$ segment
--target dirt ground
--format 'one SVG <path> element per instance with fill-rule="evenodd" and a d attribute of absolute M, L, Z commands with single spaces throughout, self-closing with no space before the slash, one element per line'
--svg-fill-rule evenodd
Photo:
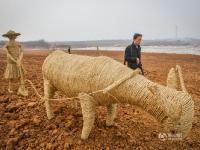
<path fill-rule="evenodd" d="M 88 140 L 82 141 L 80 138 L 82 127 L 82 118 L 80 106 L 75 107 L 72 102 L 56 102 L 54 105 L 55 118 L 49 121 L 46 116 L 44 104 L 39 103 L 39 99 L 28 84 L 29 96 L 25 97 L 18 96 L 15 94 L 9 94 L 7 91 L 7 81 L 3 79 L 3 75 L 6 64 L 6 55 L 1 50 L 0 55 L 0 149 L 20 149 L 27 150 L 38 149 L 42 150 L 51 149 L 49 150 L 58 149 L 79 149 L 83 150 L 96 149 L 114 150 L 125 149 L 151 150 L 156 149 L 164 150 L 179 149 L 200 149 L 200 56 L 188 55 L 162 54 L 154 54 L 148 53 L 142 54 L 143 65 L 145 72 L 145 76 L 151 80 L 165 85 L 168 71 L 177 64 L 181 65 L 183 69 L 185 84 L 195 103 L 195 114 L 192 129 L 187 138 L 181 141 L 175 141 L 169 140 L 163 141 L 158 138 L 159 133 L 163 132 L 159 123 L 151 116 L 135 106 L 125 105 L 119 105 L 117 117 L 114 126 L 109 128 L 105 126 L 105 122 L 106 112 L 104 107 L 98 107 L 97 110 L 95 123 Z M 36 86 L 39 93 L 43 95 L 43 83 L 41 69 L 42 64 L 49 51 L 26 51 L 24 57 L 24 65 L 27 71 L 26 78 L 31 80 Z M 113 58 L 123 63 L 123 52 L 104 52 L 106 51 L 100 53 Z M 96 51 L 72 51 L 72 53 L 87 55 L 96 55 Z M 63 93 L 58 93 L 57 96 L 63 97 Z"/>

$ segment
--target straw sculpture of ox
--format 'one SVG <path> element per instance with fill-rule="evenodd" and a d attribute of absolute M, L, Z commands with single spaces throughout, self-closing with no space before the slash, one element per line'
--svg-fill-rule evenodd
<path fill-rule="evenodd" d="M 172 68 L 169 73 L 167 79 L 167 86 L 160 85 L 149 80 L 135 71 L 132 70 L 111 58 L 103 56 L 95 57 L 83 56 L 71 54 L 68 54 L 62 51 L 53 51 L 45 60 L 42 69 L 44 81 L 44 85 L 45 105 L 48 119 L 52 119 L 54 115 L 52 108 L 52 104 L 51 100 L 57 90 L 64 92 L 68 98 L 77 96 L 80 100 L 83 117 L 83 127 L 81 137 L 83 139 L 87 139 L 93 126 L 95 118 L 95 108 L 99 105 L 103 105 L 107 107 L 107 114 L 106 125 L 111 126 L 113 125 L 116 114 L 117 103 L 125 103 L 138 106 L 157 119 L 157 121 L 161 123 L 166 132 L 175 133 L 181 133 L 183 138 L 187 136 L 192 126 L 192 121 L 194 110 L 194 104 L 192 99 L 185 88 L 182 74 L 180 66 L 176 66 L 176 68 Z M 126 78 L 126 76 L 136 73 L 130 78 Z M 103 89 L 103 92 L 93 92 Z M 123 81 L 122 79 L 128 79 Z"/>

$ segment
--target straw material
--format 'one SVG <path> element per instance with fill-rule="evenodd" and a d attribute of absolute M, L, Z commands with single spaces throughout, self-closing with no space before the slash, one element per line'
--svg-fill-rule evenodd
<path fill-rule="evenodd" d="M 178 89 L 176 90 L 181 90 L 187 92 L 187 91 L 184 84 L 182 72 L 181 67 L 178 65 L 176 65 L 176 68 L 171 68 L 168 74 L 167 81 L 167 86 L 171 88 Z"/>
<path fill-rule="evenodd" d="M 42 69 L 43 71 L 44 83 L 45 103 L 48 117 L 50 120 L 53 116 L 52 106 L 50 99 L 52 99 L 55 91 L 58 90 L 62 91 L 69 97 L 79 97 L 82 109 L 84 123 L 81 137 L 85 140 L 88 136 L 93 125 L 95 111 L 95 107 L 99 105 L 103 105 L 107 106 L 107 117 L 106 124 L 109 126 L 113 124 L 114 117 L 116 116 L 116 103 L 126 103 L 136 105 L 142 108 L 156 118 L 163 126 L 167 131 L 181 133 L 184 138 L 187 135 L 191 128 L 194 109 L 194 104 L 192 99 L 188 93 L 183 90 L 179 91 L 170 87 L 166 87 L 150 81 L 143 76 L 138 74 L 134 74 L 132 70 L 126 67 L 120 63 L 110 58 L 102 56 L 94 57 L 75 55 L 70 55 L 60 51 L 55 51 L 48 56 L 44 62 Z M 183 89 L 184 84 L 183 80 L 179 79 L 181 82 Z M 104 92 L 94 92 L 99 90 Z M 179 78 L 181 74 L 179 69 Z"/>
<path fill-rule="evenodd" d="M 22 46 L 16 43 L 17 42 L 11 43 L 9 41 L 8 45 L 5 46 L 7 54 L 7 64 L 6 69 L 4 75 L 4 76 L 6 79 L 19 78 L 20 76 L 20 72 L 19 67 L 18 67 L 16 62 L 17 60 L 18 59 L 19 59 L 21 51 L 22 53 L 21 47 Z M 24 74 L 24 69 L 23 72 Z"/>
<path fill-rule="evenodd" d="M 83 127 L 81 137 L 83 139 L 87 139 L 94 123 L 95 117 L 95 103 L 93 101 L 93 97 L 88 95 L 89 94 L 84 93 L 80 93 L 79 95 L 82 111 L 84 123 L 83 121 Z"/>
<path fill-rule="evenodd" d="M 12 92 L 13 86 L 11 82 L 11 79 L 18 78 L 20 78 L 20 86 L 19 86 L 17 94 L 20 95 L 24 96 L 28 96 L 28 91 L 25 87 L 24 78 L 25 70 L 22 64 L 23 53 L 21 45 L 19 44 L 14 40 L 11 40 L 2 48 L 6 51 L 7 55 L 7 64 L 6 69 L 4 75 L 5 78 L 8 79 L 9 79 L 9 85 L 8 90 L 11 94 Z M 9 32 L 9 34 L 15 34 L 14 30 L 13 32 Z"/>
<path fill-rule="evenodd" d="M 1 36 L 6 37 L 8 37 L 9 38 L 13 36 L 17 36 L 16 37 L 22 34 L 18 33 L 15 33 L 17 32 L 11 30 Z"/>
<path fill-rule="evenodd" d="M 16 64 L 7 64 L 6 69 L 4 74 L 4 78 L 8 79 L 19 78 L 20 76 L 20 72 Z"/>
<path fill-rule="evenodd" d="M 168 74 L 167 81 L 167 86 L 171 88 L 177 89 L 178 90 L 179 89 L 180 90 L 179 82 L 177 77 L 177 73 L 175 69 L 176 68 L 171 68 Z"/>

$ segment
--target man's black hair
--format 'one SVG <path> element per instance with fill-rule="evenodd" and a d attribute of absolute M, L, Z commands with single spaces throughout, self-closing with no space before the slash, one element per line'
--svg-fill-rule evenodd
<path fill-rule="evenodd" d="M 134 40 L 138 38 L 138 37 L 142 37 L 142 34 L 138 33 L 135 33 L 133 37 Z"/>

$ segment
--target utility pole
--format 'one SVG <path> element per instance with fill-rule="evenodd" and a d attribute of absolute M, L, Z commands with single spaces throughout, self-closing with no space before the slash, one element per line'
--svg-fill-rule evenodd
<path fill-rule="evenodd" d="M 97 44 L 97 56 L 101 55 L 100 54 L 99 50 L 99 46 Z"/>

